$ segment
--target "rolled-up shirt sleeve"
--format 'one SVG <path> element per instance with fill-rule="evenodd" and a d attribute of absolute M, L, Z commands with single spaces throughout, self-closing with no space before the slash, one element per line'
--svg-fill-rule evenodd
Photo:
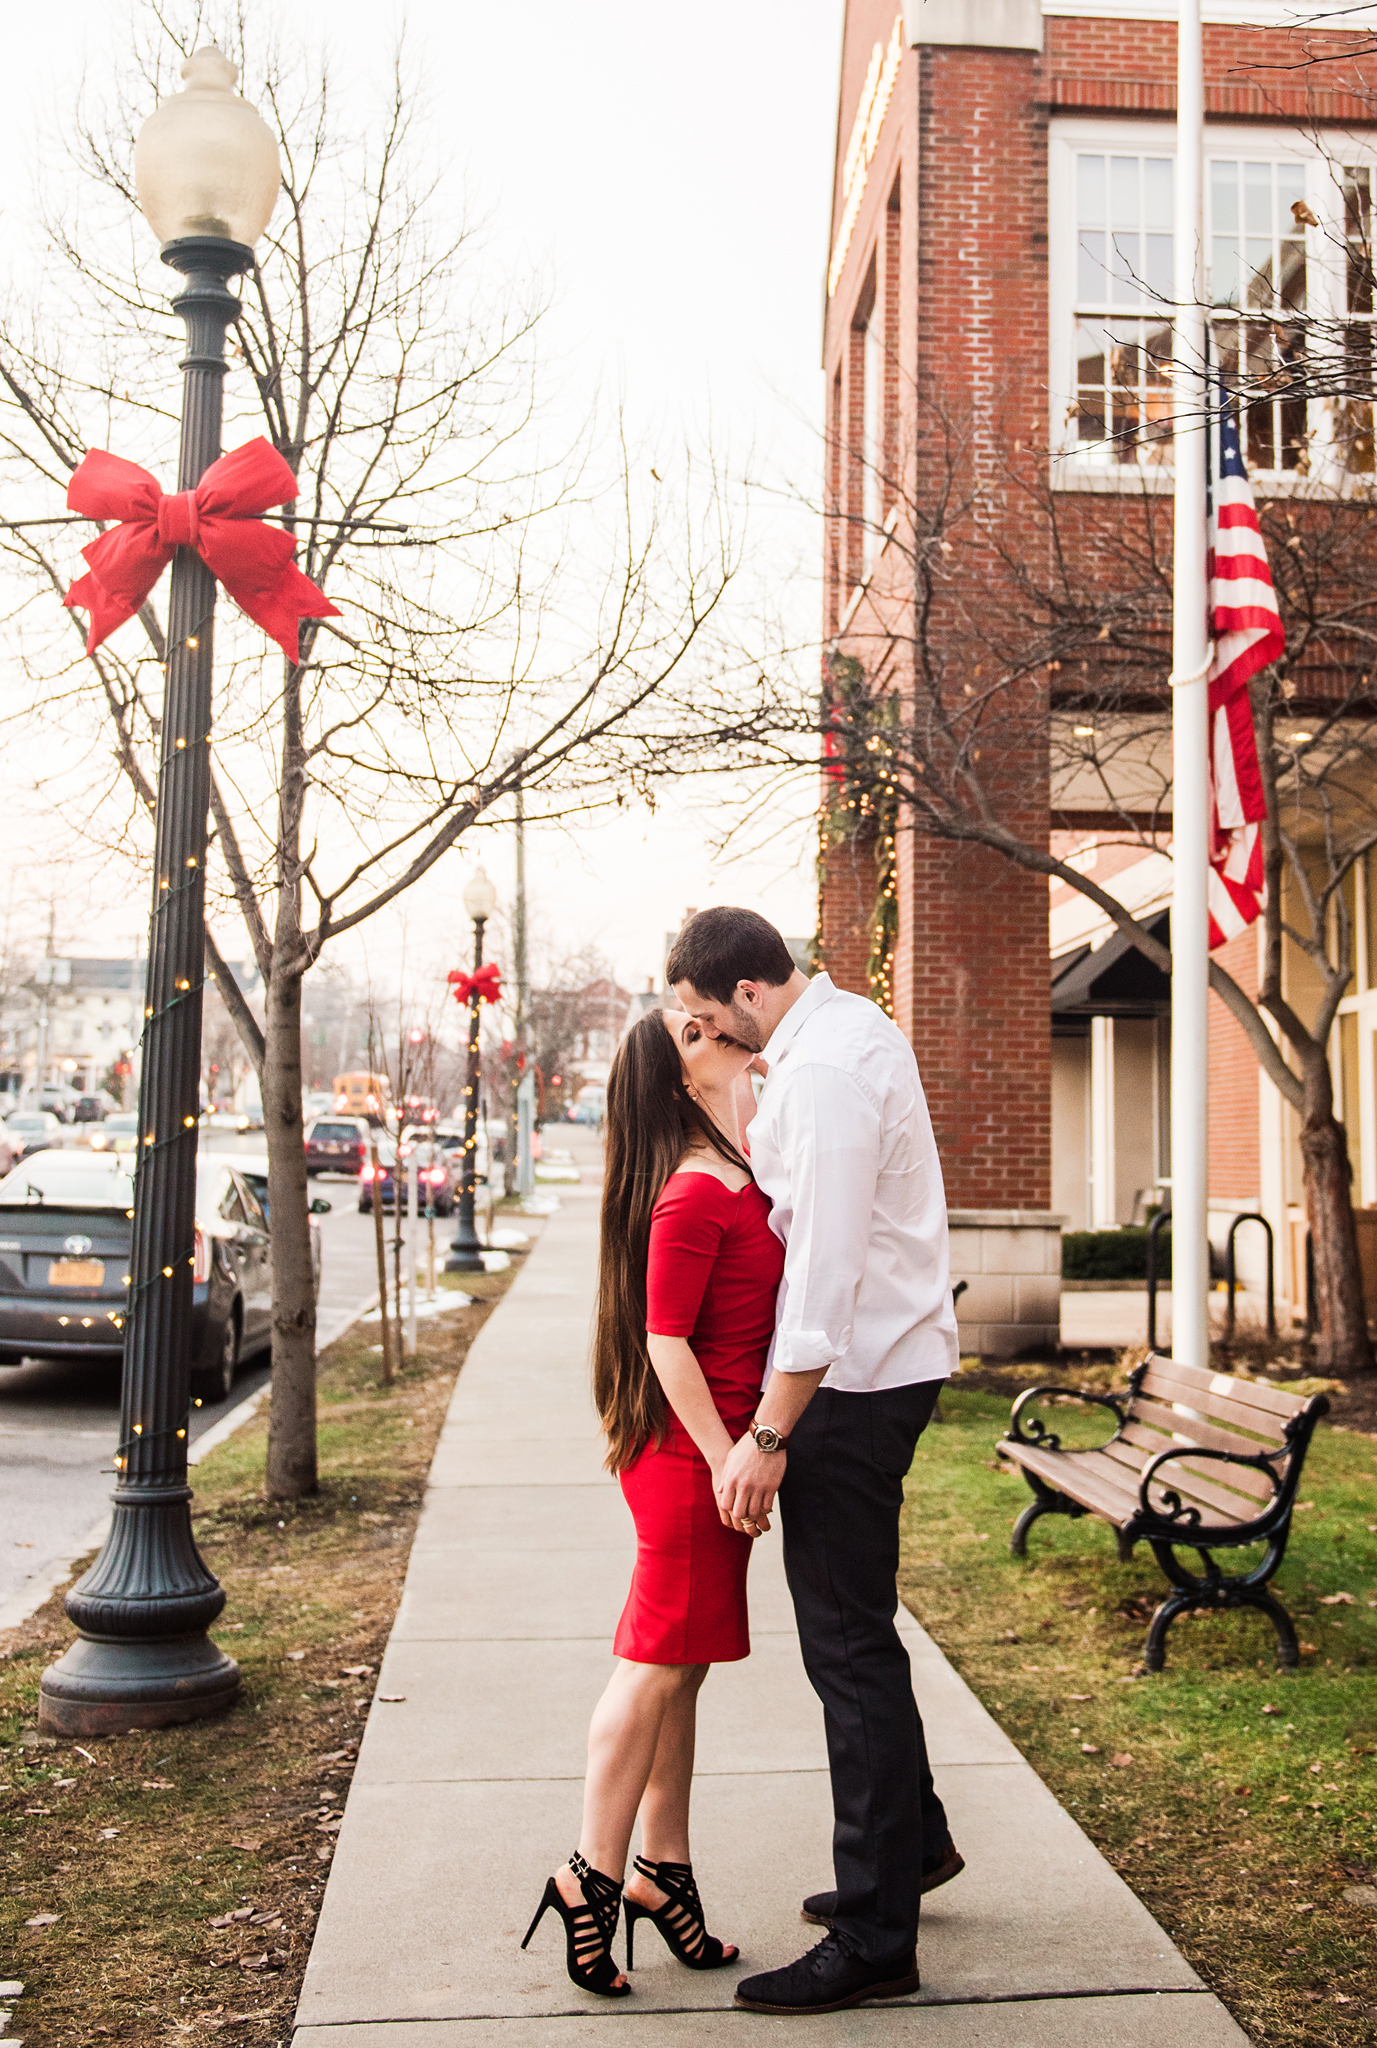
<path fill-rule="evenodd" d="M 878 1110 L 859 1083 L 833 1066 L 804 1064 L 780 1074 L 771 1123 L 788 1181 L 790 1197 L 783 1288 L 771 1364 L 774 1371 L 803 1372 L 825 1368 L 846 1354 L 852 1341 L 857 1293 L 865 1268 L 880 1161 L 881 1123 Z"/>

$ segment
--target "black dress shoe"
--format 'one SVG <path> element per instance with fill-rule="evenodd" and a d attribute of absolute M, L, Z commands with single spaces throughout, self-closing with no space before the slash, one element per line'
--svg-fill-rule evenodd
<path fill-rule="evenodd" d="M 923 1896 L 949 1882 L 965 1869 L 964 1860 L 949 1837 L 939 1858 L 923 1869 L 920 1891 Z M 805 1922 L 830 1927 L 836 1912 L 837 1892 L 833 1890 L 808 1896 L 803 1903 L 800 1916 Z"/>
<path fill-rule="evenodd" d="M 791 1965 L 745 1979 L 736 1987 L 735 2004 L 743 2009 L 780 2015 L 829 2013 L 876 1999 L 898 1999 L 919 1989 L 920 1979 L 914 1951 L 879 1963 L 867 1962 L 855 1953 L 844 1935 L 830 1931 L 821 1943 Z"/>

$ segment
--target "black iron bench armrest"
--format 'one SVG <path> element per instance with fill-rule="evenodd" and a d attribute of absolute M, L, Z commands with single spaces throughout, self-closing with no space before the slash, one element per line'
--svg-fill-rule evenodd
<path fill-rule="evenodd" d="M 1279 1473 L 1273 1461 L 1277 1456 L 1288 1457 L 1290 1446 L 1281 1446 L 1276 1453 L 1245 1454 L 1209 1448 L 1181 1445 L 1168 1447 L 1151 1458 L 1140 1474 L 1139 1497 L 1139 1518 L 1158 1524 L 1168 1524 L 1175 1532 L 1186 1528 L 1195 1533 L 1203 1524 L 1202 1510 L 1169 1487 L 1164 1487 L 1165 1507 L 1160 1509 L 1151 1502 L 1149 1490 L 1163 1466 L 1180 1459 L 1205 1460 L 1257 1469 L 1270 1480 L 1274 1489 L 1272 1501 L 1259 1504 L 1248 1524 L 1271 1521 L 1284 1501 L 1293 1472 Z"/>
<path fill-rule="evenodd" d="M 1119 1426 L 1113 1435 L 1118 1436 L 1128 1419 L 1121 1397 L 1059 1386 L 1038 1386 L 1024 1390 L 1013 1406 L 1005 1440 L 1016 1442 L 1048 1451 L 1063 1450 L 1059 1435 L 1050 1430 L 1036 1417 L 1030 1417 L 1026 1425 L 1021 1420 L 1024 1407 L 1039 1396 L 1051 1394 L 1062 1395 L 1108 1408 L 1115 1414 Z M 1102 1449 L 1103 1444 L 1085 1448 Z M 1065 1454 L 1074 1455 L 1074 1448 Z"/>

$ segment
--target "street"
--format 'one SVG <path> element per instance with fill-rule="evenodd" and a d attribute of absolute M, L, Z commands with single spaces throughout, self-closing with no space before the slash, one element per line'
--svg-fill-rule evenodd
<path fill-rule="evenodd" d="M 57 1562 L 74 1555 L 107 1509 L 119 1420 L 119 1381 L 116 1369 L 42 1360 L 0 1370 L 0 1616 Z M 322 1217 L 322 1282 L 318 1308 L 319 1341 L 327 1344 L 377 1291 L 372 1221 L 358 1212 L 355 1182 L 342 1176 L 313 1179 L 310 1191 L 336 1204 L 331 1214 Z M 191 1443 L 264 1384 L 269 1376 L 266 1353 L 245 1361 L 229 1399 L 192 1410 Z M 262 1153 L 261 1134 L 215 1134 L 207 1148 L 219 1152 Z"/>

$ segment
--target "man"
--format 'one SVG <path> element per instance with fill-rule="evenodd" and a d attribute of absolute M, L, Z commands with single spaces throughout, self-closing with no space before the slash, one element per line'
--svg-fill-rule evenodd
<path fill-rule="evenodd" d="M 895 1626 L 899 1512 L 914 1447 L 958 1358 L 941 1172 L 913 1051 L 897 1027 L 870 1001 L 837 989 L 826 974 L 804 978 L 772 924 L 748 910 L 720 906 L 695 915 L 680 932 L 669 957 L 668 982 L 705 1031 L 757 1051 L 767 1078 L 749 1134 L 752 1167 L 787 1251 L 769 1373 L 751 1429 L 729 1455 L 719 1492 L 723 1510 L 739 1528 L 755 1522 L 779 1497 L 786 1568 L 806 1670 L 824 1708 L 834 1807 L 835 1891 L 806 1898 L 803 1917 L 829 1929 L 824 1941 L 793 1964 L 743 1980 L 736 2001 L 747 2009 L 782 2014 L 827 2012 L 917 1990 L 916 1939 L 920 1895 L 963 1869 L 933 1786 L 906 1653 Z"/>

